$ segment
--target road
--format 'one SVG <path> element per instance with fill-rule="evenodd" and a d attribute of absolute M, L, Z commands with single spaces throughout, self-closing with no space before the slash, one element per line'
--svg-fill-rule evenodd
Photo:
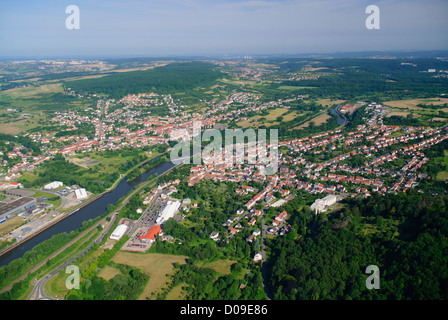
<path fill-rule="evenodd" d="M 266 244 L 267 226 L 265 222 L 265 217 L 264 210 L 262 210 L 262 215 L 261 213 L 262 221 L 262 252 L 261 250 L 262 258 L 262 270 L 263 288 L 267 296 L 271 301 L 272 299 L 272 294 L 269 287 L 267 283 L 267 267 L 266 263 L 267 259 L 266 250 Z"/>
<path fill-rule="evenodd" d="M 41 281 L 40 280 L 37 284 L 33 279 L 33 285 L 34 283 L 35 287 L 33 290 L 33 291 L 28 299 L 29 300 L 55 300 L 55 299 L 46 295 L 44 291 L 44 287 L 43 286 L 45 282 Z M 52 275 L 47 275 L 43 278 L 46 280 L 47 280 L 52 277 L 50 276 Z"/>
<path fill-rule="evenodd" d="M 150 226 L 154 224 L 152 223 L 155 223 L 156 216 L 150 217 L 152 216 L 148 217 L 149 212 L 157 202 L 160 194 L 160 190 L 157 190 L 156 194 L 153 197 L 145 210 L 139 218 L 135 224 L 134 222 L 126 233 L 130 236 L 132 235 L 137 228 L 144 226 Z"/>
<path fill-rule="evenodd" d="M 97 138 L 99 143 L 101 143 L 102 135 L 103 120 L 105 116 L 105 103 L 106 102 L 102 101 L 100 102 L 102 106 L 101 105 L 101 110 L 99 128 L 98 136 Z"/>
<path fill-rule="evenodd" d="M 262 248 L 262 261 L 263 263 L 266 262 L 266 241 L 267 227 L 265 221 L 265 219 L 264 210 L 262 210 Z"/>
<path fill-rule="evenodd" d="M 118 214 L 118 211 L 125 205 L 123 204 L 108 216 L 113 215 L 108 225 L 103 231 L 99 237 L 98 237 L 83 250 L 73 257 L 67 260 L 42 278 L 38 282 L 32 281 L 35 286 L 32 292 L 27 300 L 59 300 L 45 294 L 44 289 L 46 282 L 56 275 L 59 274 L 60 270 L 66 270 L 67 266 L 71 265 L 79 258 L 83 256 L 96 244 L 101 242 L 105 235 L 109 232 L 111 227 L 114 223 Z M 126 199 L 129 200 L 129 198 Z"/>

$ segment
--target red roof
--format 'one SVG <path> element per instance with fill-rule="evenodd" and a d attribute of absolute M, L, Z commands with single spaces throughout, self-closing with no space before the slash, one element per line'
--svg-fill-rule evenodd
<path fill-rule="evenodd" d="M 140 240 L 148 239 L 152 241 L 154 241 L 156 236 L 161 232 L 161 228 L 160 225 L 154 225 L 154 226 L 150 228 L 146 234 L 140 237 Z"/>

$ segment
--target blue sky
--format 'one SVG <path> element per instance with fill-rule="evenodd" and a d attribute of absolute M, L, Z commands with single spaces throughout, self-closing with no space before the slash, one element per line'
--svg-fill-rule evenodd
<path fill-rule="evenodd" d="M 0 57 L 23 56 L 37 57 L 56 56 L 116 56 L 120 55 L 137 56 L 239 54 L 281 54 L 326 52 L 409 50 L 448 50 L 448 0 L 386 0 L 382 1 L 348 0 L 142 0 L 117 1 L 113 0 L 0 0 Z M 366 7 L 373 4 L 380 8 L 380 30 L 369 30 L 365 27 Z M 80 8 L 80 30 L 68 30 L 64 24 L 68 16 L 65 12 L 66 7 L 73 4 Z"/>

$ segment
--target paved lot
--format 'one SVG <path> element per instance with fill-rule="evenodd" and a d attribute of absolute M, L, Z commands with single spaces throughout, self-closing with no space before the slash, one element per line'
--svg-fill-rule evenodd
<path fill-rule="evenodd" d="M 141 236 L 147 233 L 150 228 L 148 227 L 142 227 L 144 228 L 139 228 L 135 231 L 131 237 L 120 250 L 129 251 L 145 252 L 153 245 L 147 242 L 139 240 Z"/>
<path fill-rule="evenodd" d="M 35 232 L 42 228 L 53 219 L 59 215 L 60 214 L 54 211 L 52 211 L 49 213 L 42 217 L 34 219 L 29 222 L 22 227 L 16 229 L 11 232 L 11 236 L 19 240 L 23 238 L 23 237 L 27 235 Z"/>
<path fill-rule="evenodd" d="M 30 197 L 34 195 L 34 192 L 32 191 L 23 190 L 17 189 L 13 189 L 15 190 L 6 190 L 7 194 L 13 195 L 21 197 Z"/>

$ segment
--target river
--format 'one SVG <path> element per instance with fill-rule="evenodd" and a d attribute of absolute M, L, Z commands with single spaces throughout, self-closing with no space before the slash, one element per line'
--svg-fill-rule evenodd
<path fill-rule="evenodd" d="M 126 177 L 111 191 L 85 207 L 81 209 L 77 212 L 55 224 L 55 225 L 45 230 L 28 240 L 25 240 L 22 244 L 10 251 L 0 256 L 0 266 L 6 265 L 10 262 L 21 257 L 35 246 L 46 240 L 50 239 L 53 235 L 65 232 L 68 233 L 81 227 L 83 222 L 97 217 L 103 215 L 106 211 L 109 204 L 115 205 L 119 199 L 127 194 L 137 185 L 143 181 L 147 180 L 151 175 L 155 174 L 160 175 L 174 166 L 174 164 L 168 161 L 165 161 L 141 174 L 137 179 L 128 182 Z M 145 164 L 152 163 L 150 162 L 157 159 L 156 157 Z"/>

